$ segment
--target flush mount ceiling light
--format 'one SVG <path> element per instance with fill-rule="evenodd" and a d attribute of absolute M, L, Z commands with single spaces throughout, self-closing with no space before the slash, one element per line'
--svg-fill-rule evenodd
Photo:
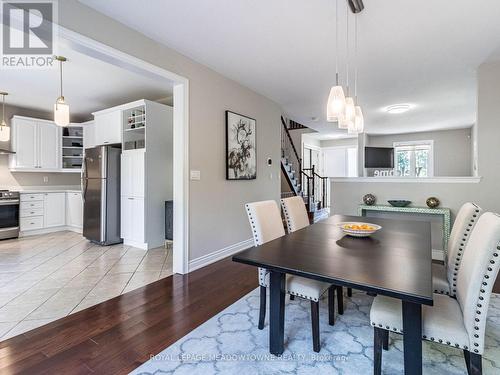
<path fill-rule="evenodd" d="M 55 60 L 59 61 L 60 69 L 60 95 L 57 99 L 54 105 L 54 122 L 59 126 L 64 127 L 69 125 L 69 105 L 65 101 L 63 94 L 63 74 L 62 67 L 63 63 L 67 61 L 66 57 L 60 56 L 54 56 Z"/>
<path fill-rule="evenodd" d="M 385 111 L 391 114 L 400 114 L 406 112 L 412 108 L 412 105 L 404 103 L 402 104 L 397 104 L 391 105 L 385 108 Z"/>
<path fill-rule="evenodd" d="M 0 123 L 0 141 L 5 142 L 9 141 L 10 139 L 10 127 L 8 127 L 6 122 L 5 119 L 5 97 L 9 94 L 6 92 L 0 92 L 0 94 L 2 97 L 2 119 Z"/>

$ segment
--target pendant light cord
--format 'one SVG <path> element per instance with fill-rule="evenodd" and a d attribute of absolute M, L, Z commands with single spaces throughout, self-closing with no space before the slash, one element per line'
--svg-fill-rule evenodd
<path fill-rule="evenodd" d="M 347 5 L 346 7 L 346 57 L 347 55 L 346 62 L 346 75 L 347 85 L 346 83 L 347 91 L 347 96 L 349 96 L 349 10 Z"/>
<path fill-rule="evenodd" d="M 338 0 L 336 0 L 335 19 L 336 17 L 335 30 L 336 30 L 335 33 L 336 33 L 335 38 L 336 36 L 335 48 L 336 74 L 336 86 L 340 85 L 339 84 L 339 77 L 338 58 L 338 47 L 339 41 L 338 34 Z"/>
<path fill-rule="evenodd" d="M 356 13 L 355 15 L 355 55 L 354 57 L 355 65 L 354 90 L 355 102 L 357 105 L 357 89 L 358 69 L 358 51 L 357 53 L 358 47 L 358 19 Z"/>
<path fill-rule="evenodd" d="M 60 97 L 63 97 L 63 61 L 59 61 L 60 63 Z"/>
<path fill-rule="evenodd" d="M 0 125 L 4 126 L 5 122 L 5 96 L 7 95 L 3 94 L 2 95 L 2 121 Z"/>

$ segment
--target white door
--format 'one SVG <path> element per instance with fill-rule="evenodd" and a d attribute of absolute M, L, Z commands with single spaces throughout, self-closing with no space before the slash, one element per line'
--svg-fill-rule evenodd
<path fill-rule="evenodd" d="M 325 176 L 329 177 L 347 177 L 347 160 L 346 149 L 342 147 L 337 148 L 325 149 L 324 152 Z"/>
<path fill-rule="evenodd" d="M 46 170 L 55 169 L 60 169 L 62 163 L 60 154 L 61 146 L 61 128 L 53 123 L 38 122 L 38 131 L 39 167 Z"/>
<path fill-rule="evenodd" d="M 66 224 L 73 227 L 82 228 L 83 226 L 83 204 L 82 197 L 81 193 L 72 192 L 68 192 L 66 196 Z"/>
<path fill-rule="evenodd" d="M 121 161 L 121 195 L 131 197 L 144 197 L 145 171 L 145 154 L 144 150 L 130 150 L 122 152 Z"/>
<path fill-rule="evenodd" d="M 37 125 L 35 121 L 24 119 L 14 118 L 13 123 L 14 127 L 13 132 L 14 150 L 16 153 L 14 157 L 15 162 L 12 167 L 17 168 L 26 168 L 30 169 L 38 167 L 37 152 L 38 145 L 37 138 Z"/>
<path fill-rule="evenodd" d="M 121 143 L 122 124 L 121 111 L 117 110 L 118 111 L 109 112 L 102 114 L 97 114 L 95 117 L 95 141 L 96 145 L 101 145 L 110 144 Z"/>
<path fill-rule="evenodd" d="M 66 193 L 44 193 L 44 227 L 47 228 L 60 226 L 64 226 L 66 221 L 65 216 L 66 211 L 65 209 L 66 197 Z"/>

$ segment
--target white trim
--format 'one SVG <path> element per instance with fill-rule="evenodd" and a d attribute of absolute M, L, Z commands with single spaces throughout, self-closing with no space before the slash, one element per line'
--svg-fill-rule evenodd
<path fill-rule="evenodd" d="M 414 177 L 361 177 L 351 178 L 347 177 L 343 178 L 341 177 L 331 178 L 331 181 L 335 183 L 380 183 L 479 183 L 483 177 L 471 177 L 465 176 L 463 177 L 422 177 L 418 178 Z"/>
<path fill-rule="evenodd" d="M 203 267 L 239 252 L 254 246 L 254 242 L 252 238 L 244 241 L 228 246 L 192 260 L 189 263 L 189 272 L 190 272 Z"/>
<path fill-rule="evenodd" d="M 123 243 L 125 245 L 130 246 L 144 250 L 148 250 L 149 248 L 147 243 L 137 242 L 128 240 L 124 240 Z"/>
<path fill-rule="evenodd" d="M 158 80 L 167 80 L 172 82 L 168 89 L 174 89 L 174 179 L 173 199 L 174 203 L 174 234 L 175 240 L 173 246 L 173 272 L 183 274 L 188 272 L 189 246 L 189 182 L 188 177 L 189 155 L 189 96 L 188 92 L 189 80 L 181 76 L 111 47 L 60 26 L 59 31 L 59 36 L 67 47 L 84 54 L 143 76 Z"/>

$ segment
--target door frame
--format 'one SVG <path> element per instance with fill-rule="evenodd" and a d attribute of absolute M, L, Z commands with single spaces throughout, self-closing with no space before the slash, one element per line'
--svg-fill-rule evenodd
<path fill-rule="evenodd" d="M 188 273 L 189 249 L 189 137 L 189 80 L 185 77 L 179 75 L 135 57 L 92 39 L 58 25 L 59 42 L 63 45 L 86 55 L 141 75 L 150 78 L 164 80 L 169 90 L 173 88 L 173 193 L 174 209 L 173 228 L 175 240 L 173 244 L 173 272 L 181 274 Z"/>

